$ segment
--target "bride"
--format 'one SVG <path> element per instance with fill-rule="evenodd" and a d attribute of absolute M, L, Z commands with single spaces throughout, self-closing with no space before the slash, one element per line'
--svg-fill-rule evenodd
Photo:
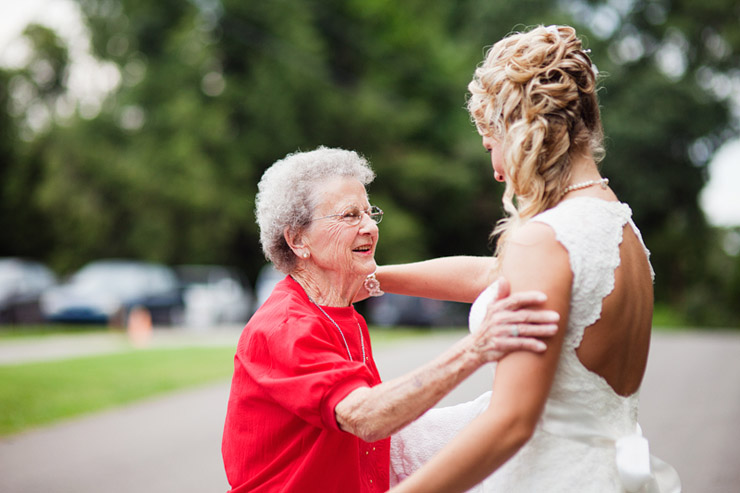
<path fill-rule="evenodd" d="M 549 349 L 543 354 L 513 352 L 497 364 L 492 390 L 471 403 L 430 411 L 393 438 L 392 473 L 398 483 L 392 492 L 480 491 L 521 492 L 680 492 L 679 478 L 671 467 L 651 455 L 637 423 L 639 390 L 647 362 L 653 307 L 653 274 L 648 253 L 627 204 L 620 202 L 596 166 L 603 153 L 601 123 L 596 92 L 596 70 L 573 29 L 566 26 L 539 27 L 510 35 L 491 47 L 469 86 L 468 108 L 491 159 L 495 180 L 506 183 L 503 202 L 507 217 L 496 226 L 497 246 L 496 258 L 452 257 L 379 268 L 376 275 L 384 291 L 470 302 L 481 292 L 471 311 L 471 328 L 492 322 L 484 310 L 502 282 L 513 291 L 536 289 L 547 293 L 546 307 L 560 312 L 559 333 L 545 341 Z"/>

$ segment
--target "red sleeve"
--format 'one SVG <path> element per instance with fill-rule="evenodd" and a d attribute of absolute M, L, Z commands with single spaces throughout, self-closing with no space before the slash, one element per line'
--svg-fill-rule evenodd
<path fill-rule="evenodd" d="M 368 368 L 360 362 L 349 361 L 345 347 L 332 330 L 316 318 L 304 316 L 287 320 L 270 331 L 254 330 L 247 344 L 237 347 L 237 356 L 257 385 L 271 398 L 289 411 L 317 427 L 339 430 L 334 413 L 335 405 L 357 388 L 376 384 L 377 380 Z"/>

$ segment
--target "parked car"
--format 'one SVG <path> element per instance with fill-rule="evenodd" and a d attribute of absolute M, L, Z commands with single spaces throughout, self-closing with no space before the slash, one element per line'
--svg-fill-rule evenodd
<path fill-rule="evenodd" d="M 449 302 L 387 293 L 382 296 L 375 298 L 369 298 L 361 304 L 359 308 L 366 316 L 368 323 L 381 326 L 411 326 L 434 327 L 466 327 L 470 304 Z M 262 267 L 258 275 L 255 286 L 257 301 L 257 309 L 270 295 L 275 285 L 286 276 L 276 269 L 273 264 L 269 263 Z"/>
<path fill-rule="evenodd" d="M 275 285 L 286 277 L 286 275 L 276 269 L 272 263 L 267 263 L 259 271 L 255 286 L 257 299 L 255 309 L 259 308 L 270 295 L 272 292 Z"/>
<path fill-rule="evenodd" d="M 235 268 L 218 265 L 183 265 L 175 268 L 180 282 L 185 306 L 184 322 L 187 327 L 204 328 L 224 324 L 245 324 L 252 313 L 254 298 L 251 287 L 246 278 Z"/>
<path fill-rule="evenodd" d="M 0 258 L 0 323 L 7 324 L 38 323 L 43 321 L 39 303 L 40 296 L 47 289 L 56 284 L 56 276 L 51 270 L 40 262 L 18 258 Z"/>
<path fill-rule="evenodd" d="M 74 274 L 68 282 L 46 291 L 41 297 L 41 308 L 46 318 L 51 321 L 60 322 L 105 323 L 116 325 L 125 325 L 132 309 L 140 307 L 144 308 L 150 313 L 153 325 L 168 325 L 182 323 L 183 302 L 177 278 L 171 268 L 161 264 L 127 260 L 100 260 L 89 263 Z"/>
<path fill-rule="evenodd" d="M 381 326 L 412 326 L 435 327 L 458 327 L 467 326 L 467 316 L 470 304 L 458 303 L 387 293 L 379 297 L 368 299 L 365 303 L 368 323 Z"/>

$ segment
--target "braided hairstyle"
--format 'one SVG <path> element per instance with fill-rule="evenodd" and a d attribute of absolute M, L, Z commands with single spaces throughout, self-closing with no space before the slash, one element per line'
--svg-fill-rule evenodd
<path fill-rule="evenodd" d="M 506 237 L 525 220 L 557 204 L 570 180 L 572 160 L 580 156 L 592 156 L 597 163 L 603 156 L 603 135 L 596 91 L 596 70 L 572 27 L 565 26 L 538 26 L 526 32 L 510 34 L 490 48 L 468 86 L 470 93 L 467 103 L 468 111 L 480 134 L 495 139 L 501 144 L 507 181 L 502 203 L 507 216 L 498 223 L 492 234 L 499 237 L 497 253 L 501 253 Z"/>

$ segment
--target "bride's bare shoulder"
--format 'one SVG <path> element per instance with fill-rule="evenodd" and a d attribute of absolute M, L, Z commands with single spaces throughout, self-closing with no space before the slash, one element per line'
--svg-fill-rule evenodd
<path fill-rule="evenodd" d="M 571 272 L 568 253 L 565 248 L 557 239 L 555 233 L 551 227 L 544 223 L 531 221 L 514 230 L 508 240 L 501 259 L 503 272 L 506 277 L 524 278 L 528 280 L 527 285 L 535 285 L 542 284 L 548 278 L 552 281 L 570 283 Z"/>
<path fill-rule="evenodd" d="M 531 221 L 519 227 L 513 231 L 508 240 L 507 250 L 518 248 L 557 249 L 559 245 L 554 230 L 548 225 L 544 223 L 536 221 Z"/>

